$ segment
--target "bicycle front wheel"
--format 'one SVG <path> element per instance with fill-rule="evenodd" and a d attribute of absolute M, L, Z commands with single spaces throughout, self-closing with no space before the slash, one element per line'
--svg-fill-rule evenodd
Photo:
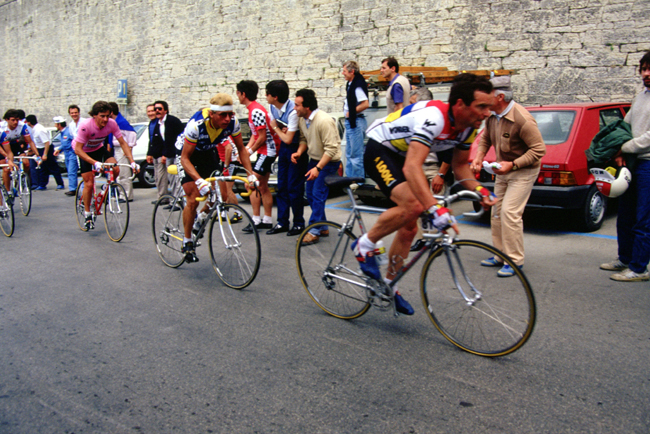
<path fill-rule="evenodd" d="M 8 193 L 4 186 L 1 186 L 2 203 L 0 206 L 0 228 L 6 237 L 11 237 L 14 230 L 14 226 L 13 199 L 9 197 Z"/>
<path fill-rule="evenodd" d="M 23 216 L 28 216 L 30 212 L 31 208 L 32 198 L 32 193 L 26 176 L 22 175 L 20 178 L 20 184 L 18 188 L 19 195 L 20 199 L 20 205 Z"/>
<path fill-rule="evenodd" d="M 104 218 L 106 231 L 110 239 L 115 242 L 121 241 L 127 232 L 129 220 L 129 207 L 126 192 L 123 186 L 117 183 L 112 182 L 107 190 L 104 205 Z"/>
<path fill-rule="evenodd" d="M 366 283 L 350 245 L 357 237 L 348 231 L 341 231 L 341 225 L 331 222 L 323 221 L 309 225 L 298 238 L 296 249 L 296 259 L 299 276 L 304 287 L 314 302 L 327 313 L 340 319 L 352 319 L 362 316 L 370 307 L 369 299 L 366 292 Z M 303 246 L 303 241 L 311 229 L 318 229 L 321 235 L 327 233 L 327 237 L 320 235 L 317 243 Z"/>
<path fill-rule="evenodd" d="M 254 226 L 252 219 L 246 211 L 238 205 L 223 203 L 217 206 L 217 212 L 210 223 L 209 244 L 213 268 L 225 285 L 235 289 L 243 289 L 252 283 L 259 270 L 261 259 L 261 250 L 258 231 L 248 234 L 241 230 L 248 225 Z"/>
<path fill-rule="evenodd" d="M 441 246 L 432 253 L 424 265 L 421 277 L 421 295 L 427 313 L 432 322 L 445 338 L 458 347 L 473 354 L 489 357 L 503 356 L 519 349 L 530 337 L 535 323 L 536 315 L 535 301 L 529 282 L 521 270 L 503 253 L 491 246 L 480 242 L 468 240 L 457 240 L 447 247 Z M 493 257 L 508 264 L 515 269 L 515 275 L 507 278 L 497 277 L 498 268 L 481 266 L 481 261 Z"/>
<path fill-rule="evenodd" d="M 183 219 L 183 201 L 179 198 L 169 195 L 164 195 L 159 199 L 154 208 L 152 220 L 152 229 L 154 241 L 158 254 L 165 265 L 174 268 L 179 267 L 184 261 L 184 255 L 182 252 L 184 232 Z"/>

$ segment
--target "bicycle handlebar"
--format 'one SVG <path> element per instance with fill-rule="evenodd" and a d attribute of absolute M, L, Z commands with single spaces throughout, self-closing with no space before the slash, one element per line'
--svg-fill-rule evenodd
<path fill-rule="evenodd" d="M 132 169 L 131 165 L 129 164 L 117 163 L 100 163 L 102 167 L 102 168 L 107 167 L 121 166 L 127 168 Z M 96 172 L 93 167 L 93 172 L 97 173 L 94 178 L 98 178 L 102 176 L 101 172 Z M 136 173 L 132 171 L 132 176 L 128 178 L 130 179 L 128 180 L 133 180 L 137 177 Z"/>
<path fill-rule="evenodd" d="M 469 200 L 475 202 L 482 202 L 482 195 L 475 191 L 466 190 L 462 190 L 449 196 L 433 195 L 439 203 L 446 207 L 459 200 Z M 478 217 L 482 216 L 485 210 L 482 207 L 479 211 L 473 212 L 466 212 L 461 215 L 469 217 Z"/>
<path fill-rule="evenodd" d="M 210 183 L 222 181 L 220 182 L 229 182 L 238 181 L 246 183 L 244 184 L 249 184 L 248 179 L 240 176 L 232 175 L 234 176 L 222 176 L 206 178 L 205 181 Z M 203 196 L 197 198 L 196 201 L 201 202 L 207 200 L 207 195 Z M 257 185 L 257 180 L 256 183 Z"/>

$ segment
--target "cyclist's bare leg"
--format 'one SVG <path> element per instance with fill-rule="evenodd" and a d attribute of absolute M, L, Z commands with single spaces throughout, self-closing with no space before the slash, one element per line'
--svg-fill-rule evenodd
<path fill-rule="evenodd" d="M 261 197 L 253 191 L 250 197 L 254 216 L 260 216 L 260 208 L 262 204 L 264 208 L 264 216 L 270 218 L 272 215 L 273 198 L 268 186 L 268 182 L 270 175 L 270 173 L 263 175 L 254 172 L 259 182 L 259 186 L 257 188 Z"/>
<path fill-rule="evenodd" d="M 82 178 L 84 183 L 84 188 L 82 194 L 83 199 L 84 203 L 84 208 L 86 213 L 90 213 L 90 205 L 91 203 L 95 180 L 93 171 L 89 171 L 82 174 Z"/>
<path fill-rule="evenodd" d="M 386 276 L 389 280 L 393 280 L 393 279 L 402 266 L 405 258 L 407 258 L 409 253 L 412 242 L 418 230 L 417 218 L 414 220 L 409 222 L 404 226 L 398 230 L 390 247 L 388 255 L 389 261 L 389 266 Z"/>
<path fill-rule="evenodd" d="M 11 186 L 10 171 L 8 167 L 4 167 L 2 175 L 3 181 L 5 187 L 8 192 L 11 192 Z M 0 160 L 0 163 L 5 164 L 6 164 L 6 160 Z"/>
<path fill-rule="evenodd" d="M 120 171 L 119 166 L 115 166 L 113 167 L 114 179 L 116 180 L 119 175 Z M 106 158 L 105 163 L 110 163 L 115 164 L 118 162 L 112 157 L 111 157 L 107 159 Z"/>
<path fill-rule="evenodd" d="M 395 187 L 392 191 L 390 199 L 398 206 L 389 209 L 380 215 L 377 221 L 367 234 L 369 240 L 374 243 L 403 227 L 410 223 L 416 222 L 423 210 L 421 203 L 415 197 L 407 183 L 403 182 Z M 410 237 L 409 244 L 415 234 L 415 231 Z M 406 254 L 409 253 L 407 248 Z"/>
<path fill-rule="evenodd" d="M 182 185 L 186 195 L 186 205 L 183 211 L 184 235 L 186 239 L 191 239 L 192 235 L 192 229 L 198 206 L 197 198 L 201 196 L 196 185 L 194 182 L 190 181 Z"/>

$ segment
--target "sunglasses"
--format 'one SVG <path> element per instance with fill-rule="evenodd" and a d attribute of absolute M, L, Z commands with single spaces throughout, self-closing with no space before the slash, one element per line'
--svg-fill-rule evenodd
<path fill-rule="evenodd" d="M 155 107 L 154 110 L 157 111 L 162 111 L 165 109 L 162 107 Z"/>
<path fill-rule="evenodd" d="M 234 112 L 217 112 L 217 115 L 222 118 L 230 117 L 234 117 L 235 116 Z"/>

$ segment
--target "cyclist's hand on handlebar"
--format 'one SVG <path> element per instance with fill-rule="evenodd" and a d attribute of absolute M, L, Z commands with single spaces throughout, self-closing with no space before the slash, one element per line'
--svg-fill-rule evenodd
<path fill-rule="evenodd" d="M 248 190 L 253 190 L 259 186 L 259 182 L 256 176 L 257 175 L 252 174 L 247 177 L 248 183 L 246 186 Z"/>
<path fill-rule="evenodd" d="M 93 166 L 94 167 L 94 171 L 99 172 L 101 172 L 103 166 L 101 162 L 96 161 Z"/>
<path fill-rule="evenodd" d="M 445 231 L 451 227 L 457 234 L 459 231 L 456 219 L 451 215 L 451 211 L 447 208 L 437 203 L 424 213 L 422 224 L 423 230 L 433 229 L 434 228 L 441 232 Z"/>
<path fill-rule="evenodd" d="M 201 196 L 205 196 L 209 193 L 210 189 L 210 187 L 209 183 L 202 178 L 201 178 L 195 181 L 195 183 Z"/>
<path fill-rule="evenodd" d="M 134 162 L 133 161 L 130 165 L 135 174 L 139 173 L 140 169 L 140 165 Z"/>
<path fill-rule="evenodd" d="M 479 184 L 474 190 L 481 194 L 482 198 L 481 203 L 485 211 L 498 202 L 497 196 L 486 188 Z"/>

